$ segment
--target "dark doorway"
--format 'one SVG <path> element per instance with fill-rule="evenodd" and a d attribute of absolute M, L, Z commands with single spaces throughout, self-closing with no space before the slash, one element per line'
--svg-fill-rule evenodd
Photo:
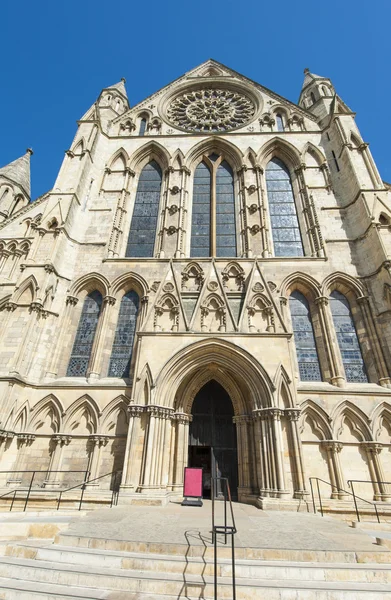
<path fill-rule="evenodd" d="M 197 394 L 194 400 L 192 408 L 193 419 L 190 424 L 189 439 L 189 467 L 203 467 L 203 498 L 211 498 L 211 476 L 228 477 L 233 499 L 237 499 L 238 476 L 237 461 L 237 449 L 236 428 L 233 422 L 234 411 L 230 397 L 223 387 L 215 381 L 211 379 Z"/>

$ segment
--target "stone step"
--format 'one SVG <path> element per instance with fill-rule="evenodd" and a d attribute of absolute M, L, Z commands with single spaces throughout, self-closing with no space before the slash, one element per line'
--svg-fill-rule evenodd
<path fill-rule="evenodd" d="M 236 546 L 235 555 L 237 559 L 250 559 L 272 561 L 351 563 L 377 563 L 384 564 L 391 563 L 391 553 L 388 548 L 374 546 L 374 551 L 347 551 L 313 550 L 273 548 L 254 548 Z M 82 537 L 60 532 L 55 538 L 55 544 L 76 548 L 85 548 L 108 551 L 171 555 L 202 557 L 212 559 L 214 551 L 212 544 L 194 543 L 190 546 L 182 543 L 170 544 L 159 542 L 132 541 L 91 537 Z M 219 558 L 231 558 L 231 550 L 229 546 L 219 546 L 218 551 Z"/>
<path fill-rule="evenodd" d="M 214 572 L 213 558 L 170 555 L 105 551 L 100 550 L 73 548 L 46 543 L 37 540 L 32 542 L 8 544 L 5 551 L 5 556 L 32 559 L 49 562 L 72 565 L 87 565 L 97 568 L 109 569 L 114 568 L 149 572 L 176 573 L 213 576 Z M 360 582 L 391 583 L 391 570 L 387 567 L 375 564 L 343 563 L 329 563 L 277 562 L 242 559 L 236 559 L 236 579 L 249 578 L 287 580 L 324 581 L 353 581 Z M 218 576 L 231 577 L 232 571 L 230 558 L 219 558 L 218 567 Z"/>
<path fill-rule="evenodd" d="M 170 573 L 135 571 L 128 571 L 124 569 L 99 569 L 84 565 L 80 566 L 42 561 L 4 557 L 0 564 L 0 577 L 20 581 L 78 587 L 117 592 L 113 597 L 131 598 L 130 593 L 140 592 L 158 595 L 160 591 L 178 598 L 188 598 L 192 600 L 203 598 L 213 598 L 213 578 L 208 576 L 198 576 L 179 573 Z M 359 582 L 337 582 L 321 581 L 249 579 L 242 578 L 237 584 L 237 600 L 253 600 L 258 597 L 264 600 L 278 600 L 292 598 L 292 590 L 302 600 L 371 600 L 388 600 L 391 595 L 391 585 L 387 584 Z M 227 577 L 219 577 L 218 594 L 219 598 L 224 599 L 232 598 L 231 578 Z"/>

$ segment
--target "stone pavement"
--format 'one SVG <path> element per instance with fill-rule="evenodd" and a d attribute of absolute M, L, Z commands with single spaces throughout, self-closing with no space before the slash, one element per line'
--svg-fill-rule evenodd
<path fill-rule="evenodd" d="M 273 511 L 263 511 L 249 505 L 234 503 L 234 514 L 238 532 L 235 538 L 235 547 L 332 551 L 382 551 L 381 547 L 376 545 L 373 537 L 366 531 L 349 527 L 347 523 L 331 518 L 305 513 Z M 69 528 L 63 535 L 100 538 L 118 540 L 174 544 L 209 545 L 211 541 L 211 501 L 204 501 L 203 508 L 183 507 L 178 503 L 171 503 L 163 507 L 143 506 L 114 507 L 110 509 L 96 510 L 71 523 Z M 216 506 L 216 524 L 223 524 L 223 504 L 219 502 Z"/>

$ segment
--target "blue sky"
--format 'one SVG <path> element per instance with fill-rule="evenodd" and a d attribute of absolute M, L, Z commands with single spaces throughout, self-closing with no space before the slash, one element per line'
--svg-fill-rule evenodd
<path fill-rule="evenodd" d="M 365 141 L 369 143 L 383 179 L 391 181 L 390 149 L 387 140 L 391 140 L 391 122 L 389 108 L 391 94 L 389 21 L 391 16 L 391 5 L 385 1 L 331 0 L 325 2 L 295 1 L 263 2 L 259 0 L 207 2 L 190 2 L 173 0 L 141 2 L 132 1 L 70 0 L 63 2 L 38 0 L 2 1 L 2 33 L 0 37 L 2 92 L 0 96 L 0 111 L 3 116 L 0 150 L 0 167 L 22 155 L 29 146 L 33 147 L 32 168 L 32 198 L 37 197 L 52 187 L 66 150 L 70 145 L 76 130 L 76 121 L 95 100 L 101 89 L 125 77 L 130 103 L 134 104 L 207 59 L 214 58 L 294 102 L 298 100 L 305 67 L 318 74 L 331 78 L 339 95 L 357 115 L 357 122 Z"/>

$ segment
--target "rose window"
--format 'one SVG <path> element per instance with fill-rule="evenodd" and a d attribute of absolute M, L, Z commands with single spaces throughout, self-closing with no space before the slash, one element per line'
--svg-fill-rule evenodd
<path fill-rule="evenodd" d="M 184 93 L 172 101 L 167 112 L 169 118 L 174 125 L 190 131 L 205 132 L 222 132 L 231 130 L 245 125 L 255 114 L 255 107 L 252 101 L 245 95 L 234 91 L 213 89 L 204 89 Z"/>

